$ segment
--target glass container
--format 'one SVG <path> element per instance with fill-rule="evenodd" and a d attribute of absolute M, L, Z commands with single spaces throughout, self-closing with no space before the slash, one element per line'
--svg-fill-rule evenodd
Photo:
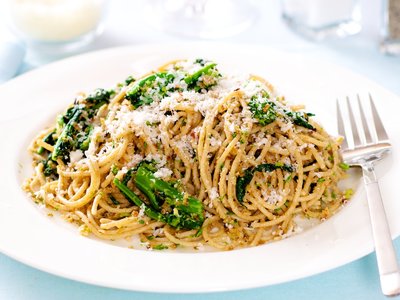
<path fill-rule="evenodd" d="M 282 17 L 291 29 L 305 37 L 314 40 L 321 40 L 334 37 L 340 38 L 356 34 L 361 30 L 361 13 L 359 5 L 359 0 L 282 0 Z"/>

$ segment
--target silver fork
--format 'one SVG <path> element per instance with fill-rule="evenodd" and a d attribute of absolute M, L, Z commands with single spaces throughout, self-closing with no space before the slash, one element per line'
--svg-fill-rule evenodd
<path fill-rule="evenodd" d="M 373 129 L 368 127 L 365 111 L 357 94 L 357 101 L 359 109 L 359 123 L 357 123 L 362 125 L 363 131 L 357 125 L 354 113 L 348 96 L 346 99 L 348 110 L 348 117 L 346 125 L 343 119 L 345 118 L 340 108 L 339 101 L 336 102 L 337 108 L 338 131 L 345 139 L 342 145 L 342 154 L 344 162 L 351 166 L 360 166 L 363 172 L 364 182 L 367 194 L 368 203 L 373 235 L 382 291 L 385 296 L 394 296 L 400 294 L 400 273 L 383 204 L 377 179 L 374 170 L 374 164 L 390 152 L 391 145 L 387 134 L 373 102 L 371 95 L 369 95 L 370 106 L 374 125 Z M 347 124 L 351 128 L 352 133 L 346 132 L 345 127 Z"/>

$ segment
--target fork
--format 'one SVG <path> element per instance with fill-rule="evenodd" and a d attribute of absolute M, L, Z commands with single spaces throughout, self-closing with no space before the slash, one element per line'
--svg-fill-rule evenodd
<path fill-rule="evenodd" d="M 384 295 L 389 296 L 394 296 L 400 294 L 400 273 L 383 204 L 377 178 L 374 171 L 374 164 L 390 153 L 391 145 L 387 134 L 384 128 L 373 101 L 370 94 L 369 99 L 373 122 L 369 128 L 368 125 L 365 110 L 357 94 L 357 101 L 359 110 L 358 123 L 362 125 L 362 129 L 356 124 L 356 118 L 348 96 L 346 100 L 348 111 L 348 116 L 347 120 L 340 109 L 339 100 L 336 103 L 338 127 L 338 131 L 340 135 L 345 137 L 342 146 L 342 153 L 343 161 L 350 166 L 358 166 L 362 168 L 365 187 L 366 189 L 370 216 L 377 261 L 380 276 L 381 288 Z M 351 132 L 345 130 L 346 125 L 351 128 Z M 345 118 L 347 123 L 343 121 Z"/>

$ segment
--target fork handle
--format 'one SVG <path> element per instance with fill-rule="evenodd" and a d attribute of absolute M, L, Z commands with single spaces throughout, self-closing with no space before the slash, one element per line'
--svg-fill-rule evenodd
<path fill-rule="evenodd" d="M 382 291 L 385 296 L 394 296 L 400 294 L 400 274 L 395 251 L 393 245 L 385 211 L 383 204 L 377 179 L 375 174 L 373 165 L 363 166 L 364 181 L 366 189 L 370 216 L 375 247 L 376 256 L 380 277 Z"/>

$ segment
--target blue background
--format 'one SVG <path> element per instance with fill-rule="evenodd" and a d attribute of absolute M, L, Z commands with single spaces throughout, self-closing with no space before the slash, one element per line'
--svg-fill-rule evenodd
<path fill-rule="evenodd" d="M 0 293 L 1 299 L 57 299 L 61 300 L 80 299 L 137 299 L 150 300 L 163 298 L 173 300 L 179 300 L 188 299 L 193 300 L 208 299 L 212 300 L 243 299 L 333 299 L 371 300 L 380 299 L 386 299 L 380 291 L 379 278 L 374 253 L 361 259 L 334 270 L 304 279 L 268 287 L 231 292 L 199 294 L 165 294 L 133 292 L 93 286 L 57 277 L 37 270 L 15 261 L 3 255 L 0 255 Z M 398 255 L 400 254 L 400 239 L 396 239 L 395 245 Z M 163 278 L 158 278 L 155 271 L 155 283 Z"/>

